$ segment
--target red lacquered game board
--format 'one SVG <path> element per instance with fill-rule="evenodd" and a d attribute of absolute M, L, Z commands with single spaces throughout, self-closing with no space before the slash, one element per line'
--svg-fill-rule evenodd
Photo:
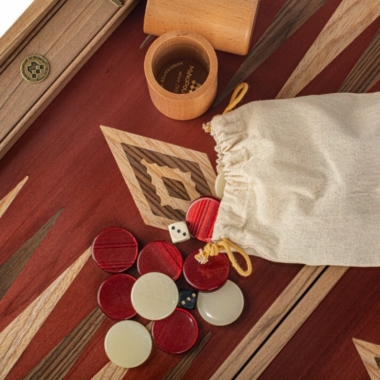
<path fill-rule="evenodd" d="M 104 336 L 115 321 L 105 316 L 97 305 L 98 287 L 111 275 L 99 269 L 91 257 L 91 245 L 96 235 L 107 226 L 121 226 L 135 235 L 139 250 L 153 240 L 170 240 L 164 225 L 171 221 L 185 220 L 185 209 L 195 195 L 214 195 L 211 183 L 215 176 L 216 156 L 213 138 L 202 131 L 202 124 L 224 111 L 227 99 L 197 119 L 184 122 L 170 120 L 159 113 L 150 100 L 143 72 L 143 63 L 146 49 L 138 49 L 145 37 L 142 28 L 145 3 L 141 3 L 100 48 L 11 149 L 0 162 L 0 231 L 1 294 L 0 309 L 0 378 L 18 379 L 27 376 L 76 379 L 106 378 L 119 379 L 228 379 L 232 378 L 291 379 L 337 379 L 354 380 L 368 378 L 366 366 L 380 372 L 376 359 L 380 356 L 372 347 L 370 363 L 364 363 L 352 339 L 376 345 L 380 344 L 379 268 L 317 268 L 275 263 L 252 257 L 253 273 L 249 278 L 242 278 L 232 269 L 229 278 L 243 290 L 246 304 L 238 321 L 226 327 L 212 326 L 203 321 L 196 310 L 189 311 L 198 322 L 198 341 L 190 352 L 171 355 L 154 346 L 151 357 L 141 366 L 128 371 L 111 365 L 104 351 Z M 327 0 L 287 39 L 280 37 L 278 46 L 247 80 L 251 88 L 242 102 L 276 98 L 283 87 L 327 24 L 331 23 L 315 56 L 303 70 L 311 79 L 290 87 L 297 90 L 292 96 L 348 91 L 359 92 L 379 91 L 379 18 L 367 24 L 366 6 L 358 0 L 345 1 L 345 9 L 340 8 L 342 0 Z M 265 33 L 275 33 L 275 24 L 283 21 L 275 15 L 292 0 L 261 1 L 251 47 L 255 46 Z M 218 95 L 244 60 L 241 56 L 217 52 L 219 62 Z M 164 206 L 159 202 L 151 181 L 158 166 L 166 166 L 177 175 L 162 182 L 160 189 L 165 189 L 168 195 Z M 366 26 L 340 51 L 334 49 L 334 43 L 342 44 L 348 39 L 338 34 L 355 21 Z M 127 143 L 114 139 L 112 129 L 169 145 Z M 206 244 L 192 239 L 177 246 L 184 257 Z M 316 67 L 327 52 L 335 58 L 321 67 Z M 114 157 L 116 144 L 126 162 L 116 162 Z M 182 148 L 198 152 L 199 160 L 184 154 Z M 126 272 L 138 277 L 137 267 L 133 266 Z M 137 316 L 132 318 L 150 327 L 150 322 Z M 181 276 L 177 282 L 179 288 L 187 287 Z M 136 200 L 136 189 L 142 189 L 140 199 Z M 270 49 L 266 39 L 262 50 Z M 190 172 L 185 178 L 180 172 Z"/>

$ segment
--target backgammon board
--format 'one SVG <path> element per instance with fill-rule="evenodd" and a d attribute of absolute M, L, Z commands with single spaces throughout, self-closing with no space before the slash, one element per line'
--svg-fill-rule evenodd
<path fill-rule="evenodd" d="M 253 378 L 268 379 L 380 379 L 380 268 L 309 267 L 274 263 L 252 256 L 253 274 L 244 279 L 232 270 L 229 278 L 240 286 L 245 298 L 244 310 L 239 319 L 229 326 L 219 327 L 210 325 L 201 319 L 197 310 L 191 311 L 199 323 L 199 340 L 190 352 L 172 356 L 154 347 L 149 359 L 140 367 L 127 370 L 110 364 L 104 350 L 104 336 L 115 321 L 104 316 L 97 304 L 97 292 L 100 285 L 109 275 L 98 268 L 92 259 L 90 247 L 95 236 L 107 226 L 121 226 L 133 233 L 141 249 L 152 240 L 170 240 L 166 225 L 182 219 L 190 201 L 199 195 L 214 195 L 216 156 L 213 138 L 203 132 L 202 125 L 227 106 L 228 98 L 197 119 L 186 121 L 171 120 L 159 113 L 150 100 L 143 69 L 146 49 L 138 49 L 145 36 L 142 30 L 145 5 L 143 1 L 105 42 L 10 150 L 0 162 L 0 379 L 32 378 L 37 379 L 249 379 Z M 261 0 L 251 46 L 261 43 L 260 52 L 268 56 L 245 81 L 251 86 L 242 103 L 258 100 L 340 92 L 372 92 L 380 90 L 380 3 L 376 0 L 328 0 L 324 1 L 294 0 Z M 246 58 L 217 51 L 219 64 L 218 95 L 224 88 Z M 288 10 L 304 3 L 311 4 L 303 22 L 291 35 L 276 35 L 276 26 L 287 21 Z M 205 244 L 192 238 L 177 245 L 184 257 Z M 149 321 L 137 316 L 135 320 L 149 326 Z M 270 30 L 272 45 L 263 37 Z M 185 282 L 181 276 L 177 285 L 184 288 Z M 127 273 L 139 276 L 133 266 Z"/>

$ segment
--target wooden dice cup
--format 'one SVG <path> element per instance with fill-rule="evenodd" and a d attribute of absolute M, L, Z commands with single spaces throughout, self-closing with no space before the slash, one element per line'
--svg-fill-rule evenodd
<path fill-rule="evenodd" d="M 194 0 L 187 2 L 180 0 L 148 0 L 147 2 L 144 20 L 144 33 L 159 36 L 167 32 L 174 30 L 185 29 L 199 34 L 206 38 L 215 49 L 241 55 L 245 55 L 248 53 L 253 30 L 259 5 L 259 0 L 236 0 L 232 2 L 227 0 Z"/>
<path fill-rule="evenodd" d="M 197 117 L 204 113 L 211 105 L 215 97 L 217 88 L 217 72 L 218 64 L 216 55 L 214 50 L 210 43 L 203 37 L 194 33 L 183 31 L 173 31 L 159 37 L 150 47 L 146 55 L 144 65 L 144 69 L 151 99 L 157 109 L 167 117 L 178 120 L 189 120 Z M 192 93 L 184 94 L 176 94 L 166 90 L 157 82 L 156 77 L 158 72 L 166 62 L 176 59 L 184 59 L 184 58 L 196 60 L 206 68 L 208 72 L 208 77 L 201 87 Z"/>

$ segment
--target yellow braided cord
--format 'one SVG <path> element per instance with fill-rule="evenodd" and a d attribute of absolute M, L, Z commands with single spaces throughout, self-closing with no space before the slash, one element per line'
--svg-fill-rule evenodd
<path fill-rule="evenodd" d="M 207 133 L 211 133 L 211 126 L 210 122 L 206 122 L 208 123 L 204 123 L 202 127 L 205 132 Z"/>
<path fill-rule="evenodd" d="M 249 87 L 247 83 L 241 83 L 236 87 L 231 96 L 231 98 L 229 104 L 224 111 L 223 114 L 225 114 L 229 112 L 235 108 L 240 102 L 244 97 L 247 92 Z M 203 129 L 206 133 L 210 133 L 211 131 L 211 124 L 211 122 L 204 123 L 202 127 Z"/>
<path fill-rule="evenodd" d="M 240 83 L 235 89 L 232 94 L 231 97 L 229 104 L 224 111 L 223 114 L 225 114 L 229 112 L 235 108 L 240 102 L 243 99 L 247 92 L 249 87 L 247 83 Z"/>
<path fill-rule="evenodd" d="M 232 265 L 240 275 L 245 277 L 249 276 L 252 272 L 252 264 L 250 259 L 246 252 L 240 247 L 233 243 L 229 239 L 225 238 L 217 243 L 208 243 L 196 256 L 195 254 L 195 259 L 202 264 L 207 263 L 209 257 L 218 255 L 221 251 L 225 250 L 230 261 Z M 247 265 L 247 269 L 243 270 L 237 262 L 234 255 L 231 250 L 231 248 L 235 251 L 241 254 L 245 260 Z"/>

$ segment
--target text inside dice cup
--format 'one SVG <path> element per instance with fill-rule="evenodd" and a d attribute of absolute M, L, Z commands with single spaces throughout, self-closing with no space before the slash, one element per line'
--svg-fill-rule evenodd
<path fill-rule="evenodd" d="M 154 241 L 147 244 L 139 253 L 136 239 L 129 231 L 120 227 L 108 227 L 100 232 L 92 243 L 92 256 L 99 267 L 106 272 L 115 273 L 102 283 L 98 292 L 98 303 L 103 312 L 109 317 L 119 321 L 108 332 L 105 338 L 105 351 L 111 362 L 121 367 L 132 368 L 140 365 L 147 360 L 152 349 L 152 339 L 159 348 L 167 353 L 178 354 L 188 351 L 194 346 L 198 338 L 198 326 L 195 318 L 186 309 L 197 308 L 201 317 L 208 323 L 219 326 L 231 324 L 240 316 L 244 306 L 244 297 L 238 286 L 228 279 L 230 265 L 226 256 L 222 254 L 210 258 L 206 264 L 199 263 L 194 257 L 197 252 L 191 252 L 183 263 L 182 255 L 176 246 L 166 241 Z M 217 216 L 219 201 L 211 197 L 201 197 L 190 205 L 186 220 L 169 225 L 168 228 L 173 244 L 191 239 L 191 234 L 198 239 L 206 242 L 211 241 L 213 226 Z M 128 320 L 137 314 L 153 322 L 151 333 L 142 325 L 135 321 Z M 178 289 L 175 282 L 183 272 L 185 279 L 193 289 Z M 136 262 L 141 277 L 137 279 L 123 272 L 130 268 Z M 181 330 L 181 339 L 178 339 L 180 325 L 188 327 Z"/>

